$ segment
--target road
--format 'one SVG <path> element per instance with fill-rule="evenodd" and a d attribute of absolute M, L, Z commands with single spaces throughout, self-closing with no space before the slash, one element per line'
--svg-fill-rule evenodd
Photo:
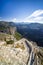
<path fill-rule="evenodd" d="M 22 41 L 26 42 L 25 43 L 29 49 L 30 59 L 28 60 L 26 65 L 35 65 L 37 62 L 34 64 L 35 58 L 34 47 L 32 43 L 26 39 L 23 38 Z"/>
<path fill-rule="evenodd" d="M 18 44 L 20 42 L 25 42 L 25 43 L 29 49 L 29 53 L 30 57 L 28 58 L 27 63 L 26 65 L 40 65 L 39 62 L 38 56 L 37 56 L 35 48 L 33 44 L 31 44 L 33 43 L 24 38 L 22 38 L 19 42 L 18 40 Z M 37 47 L 36 48 L 37 50 Z"/>

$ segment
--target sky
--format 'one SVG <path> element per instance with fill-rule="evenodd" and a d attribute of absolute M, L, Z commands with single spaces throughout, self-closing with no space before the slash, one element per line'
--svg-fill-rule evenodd
<path fill-rule="evenodd" d="M 33 23 L 38 22 L 39 23 L 43 23 L 43 0 L 0 0 L 0 20 L 10 21 L 17 22 L 26 22 Z"/>

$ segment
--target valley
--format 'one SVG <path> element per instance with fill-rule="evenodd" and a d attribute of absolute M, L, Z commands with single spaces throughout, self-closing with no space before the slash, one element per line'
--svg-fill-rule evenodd
<path fill-rule="evenodd" d="M 2 24 L 2 26 L 0 27 L 1 29 L 0 29 L 0 65 L 43 65 L 43 47 L 41 45 L 43 45 L 42 43 L 41 45 L 38 45 L 38 43 L 32 40 L 29 39 L 34 38 L 34 36 L 33 33 L 36 33 L 31 31 L 30 32 L 33 36 L 30 35 L 32 37 L 28 39 L 28 37 L 27 37 L 28 35 L 25 36 L 26 31 L 28 34 L 29 32 L 26 26 L 24 27 L 24 24 L 23 24 L 23 28 L 21 24 L 20 23 L 18 28 L 18 24 L 15 23 L 12 23 L 10 22 L 10 24 L 6 22 L 2 22 L 0 25 Z M 35 30 L 36 32 L 37 28 L 35 27 L 35 29 L 32 28 L 32 30 Z M 3 26 L 5 26 L 3 31 Z M 28 27 L 28 28 L 30 28 Z M 22 33 L 24 33 L 22 34 Z M 41 34 L 43 34 L 41 33 Z M 6 23 L 7 23 L 7 24 Z M 8 24 L 9 24 L 9 25 Z M 30 29 L 29 29 L 30 30 Z M 36 30 L 35 29 L 36 29 Z M 43 36 L 42 36 L 43 37 Z M 40 40 L 41 41 L 41 40 Z M 39 44 L 40 44 L 40 43 Z"/>

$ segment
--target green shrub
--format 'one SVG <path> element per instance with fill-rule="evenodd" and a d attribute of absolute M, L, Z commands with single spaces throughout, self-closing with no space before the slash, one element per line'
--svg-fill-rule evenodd
<path fill-rule="evenodd" d="M 15 42 L 12 40 L 10 40 L 5 42 L 8 44 L 13 44 Z"/>
<path fill-rule="evenodd" d="M 20 40 L 22 37 L 22 35 L 17 32 L 15 32 L 14 37 L 18 40 Z"/>

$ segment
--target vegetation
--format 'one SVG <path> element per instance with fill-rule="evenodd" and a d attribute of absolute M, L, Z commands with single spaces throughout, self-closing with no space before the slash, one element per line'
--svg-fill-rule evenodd
<path fill-rule="evenodd" d="M 15 42 L 12 40 L 10 40 L 5 42 L 8 44 L 13 44 Z"/>
<path fill-rule="evenodd" d="M 17 32 L 15 32 L 14 37 L 18 40 L 20 40 L 22 37 L 22 35 Z"/>
<path fill-rule="evenodd" d="M 21 46 L 19 43 L 14 47 L 17 48 L 21 48 L 23 51 L 25 48 L 23 44 Z"/>
<path fill-rule="evenodd" d="M 0 40 L 3 41 L 3 40 L 6 41 L 7 39 L 10 40 L 12 35 L 4 33 L 0 33 Z"/>
<path fill-rule="evenodd" d="M 0 27 L 1 32 L 2 30 L 6 30 L 7 29 L 3 26 L 4 27 Z"/>

